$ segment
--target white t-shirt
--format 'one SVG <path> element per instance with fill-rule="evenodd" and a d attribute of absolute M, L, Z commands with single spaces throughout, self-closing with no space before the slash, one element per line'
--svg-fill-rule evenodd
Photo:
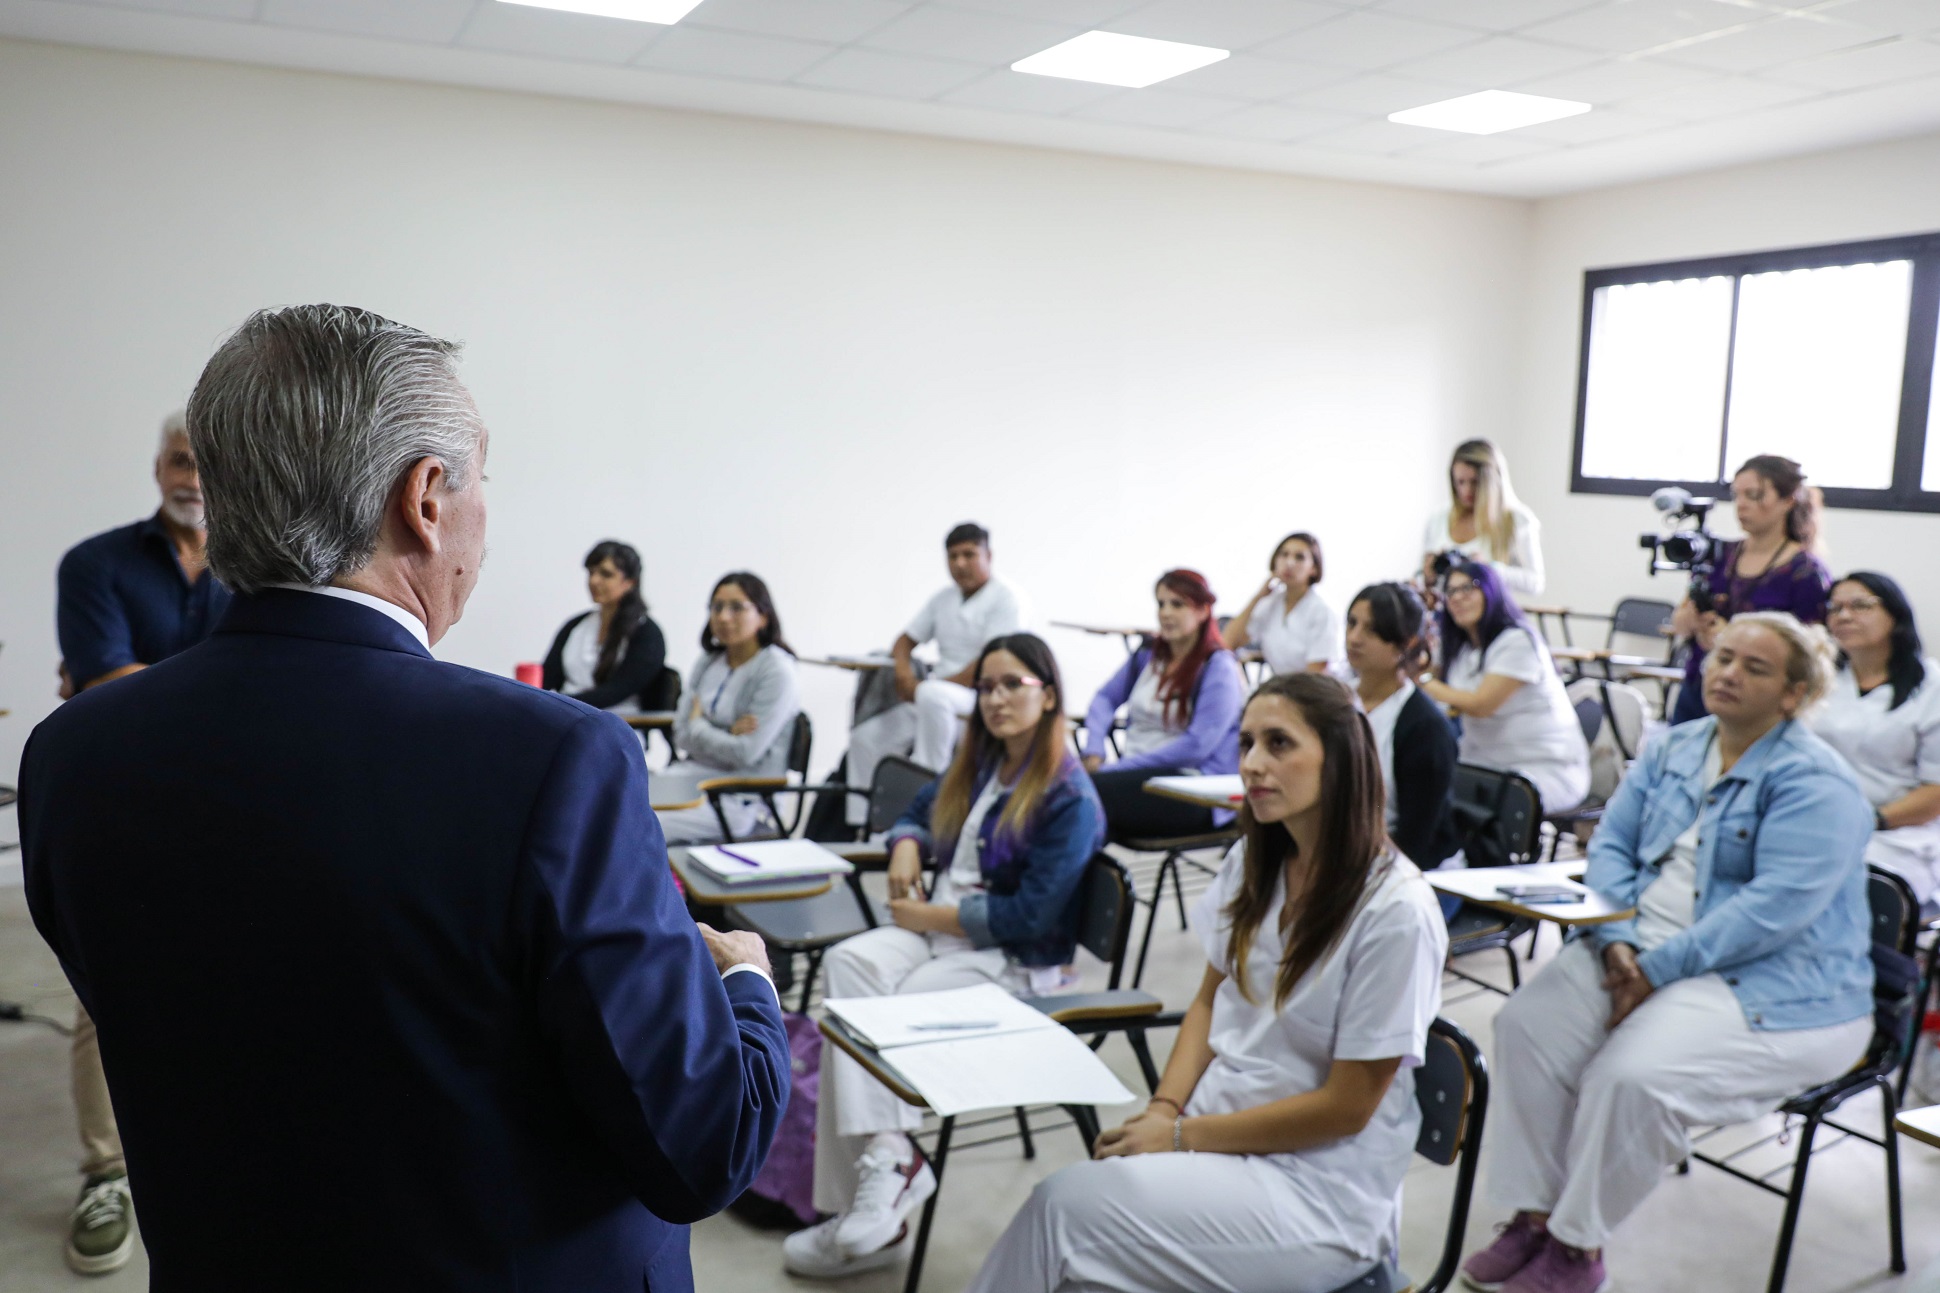
<path fill-rule="evenodd" d="M 1473 560 L 1490 564 L 1502 577 L 1512 592 L 1525 597 L 1540 594 L 1546 583 L 1537 519 L 1528 509 L 1516 503 L 1508 509 L 1514 525 L 1507 560 L 1495 560 L 1488 538 L 1480 533 L 1463 544 L 1455 542 L 1450 532 L 1451 508 L 1443 508 L 1432 514 L 1424 530 L 1423 554 L 1454 550 Z"/>
<path fill-rule="evenodd" d="M 1339 1218 L 1341 1242 L 1372 1261 L 1388 1248 L 1419 1127 L 1412 1072 L 1424 1056 L 1428 1027 L 1439 1010 L 1441 974 L 1447 947 L 1446 925 L 1433 892 L 1413 863 L 1394 857 L 1374 870 L 1362 903 L 1335 949 L 1303 978 L 1282 1009 L 1274 1009 L 1274 986 L 1284 948 L 1279 926 L 1284 894 L 1283 878 L 1247 957 L 1248 1002 L 1230 976 L 1216 990 L 1208 1042 L 1215 1055 L 1187 1103 L 1192 1115 L 1236 1112 L 1316 1090 L 1325 1082 L 1334 1061 L 1402 1058 L 1402 1065 L 1369 1124 L 1357 1135 L 1304 1150 L 1264 1156 L 1324 1214 Z M 1211 965 L 1230 973 L 1224 911 L 1243 882 L 1245 844 L 1232 847 L 1218 875 L 1196 904 L 1191 921 Z"/>
<path fill-rule="evenodd" d="M 1304 671 L 1314 662 L 1324 662 L 1336 674 L 1345 672 L 1341 619 L 1333 609 L 1310 588 L 1290 612 L 1284 609 L 1284 593 L 1274 594 L 1257 605 L 1249 622 L 1250 634 L 1274 674 L 1290 674 Z"/>
<path fill-rule="evenodd" d="M 981 829 L 1002 790 L 999 777 L 992 775 L 970 807 L 960 831 L 949 869 L 937 876 L 930 898 L 931 902 L 942 905 L 954 905 L 964 896 L 985 891 L 981 868 Z M 950 933 L 932 932 L 927 936 L 933 955 L 971 950 L 973 945 L 968 938 Z"/>
<path fill-rule="evenodd" d="M 1849 666 L 1836 673 L 1826 703 L 1807 717 L 1811 728 L 1846 759 L 1856 773 L 1868 802 L 1876 809 L 1901 798 L 1923 784 L 1940 784 L 1940 665 L 1931 659 L 1923 660 L 1928 676 L 1898 708 L 1893 710 L 1891 684 L 1882 684 L 1862 696 Z M 1932 895 L 1940 878 L 1940 820 L 1915 826 L 1875 832 L 1865 860 L 1889 868 L 1907 879 L 1922 902 Z"/>
<path fill-rule="evenodd" d="M 1165 703 L 1159 700 L 1158 691 L 1164 673 L 1156 664 L 1149 664 L 1138 677 L 1127 700 L 1127 726 L 1123 739 L 1123 750 L 1126 755 L 1139 755 L 1161 747 L 1184 730 L 1185 721 L 1182 714 L 1175 723 L 1167 724 Z"/>
<path fill-rule="evenodd" d="M 591 689 L 597 684 L 594 677 L 602 647 L 600 636 L 600 614 L 596 611 L 585 615 L 570 630 L 562 651 L 564 679 L 563 690 L 570 695 Z M 610 707 L 612 713 L 633 713 L 639 711 L 637 698 L 626 698 Z M 627 644 L 622 643 L 615 663 L 624 658 Z"/>
<path fill-rule="evenodd" d="M 1462 691 L 1476 691 L 1486 675 L 1504 676 L 1523 683 L 1491 716 L 1463 715 L 1459 757 L 1464 762 L 1521 774 L 1537 785 L 1546 812 L 1570 808 L 1583 800 L 1589 786 L 1589 750 L 1580 724 L 1547 649 L 1530 630 L 1512 626 L 1501 632 L 1483 653 L 1466 647 L 1446 675 L 1447 686 Z"/>
<path fill-rule="evenodd" d="M 1699 794 L 1700 812 L 1689 827 L 1676 838 L 1656 877 L 1640 894 L 1637 905 L 1636 930 L 1640 952 L 1649 952 L 1694 923 L 1697 894 L 1697 859 L 1701 840 L 1702 802 L 1721 775 L 1721 753 L 1714 733 L 1707 746 Z"/>
<path fill-rule="evenodd" d="M 1394 734 L 1399 715 L 1409 699 L 1417 689 L 1412 680 L 1403 679 L 1399 689 L 1372 710 L 1364 711 L 1376 742 L 1386 791 L 1386 821 L 1390 831 L 1398 823 L 1398 814 L 1394 768 Z"/>
<path fill-rule="evenodd" d="M 978 659 L 984 645 L 993 637 L 1020 631 L 1024 627 L 1025 615 L 1022 599 L 1008 586 L 994 576 L 967 599 L 953 583 L 933 596 L 903 631 L 917 645 L 935 640 L 939 653 L 938 673 L 946 677 L 960 672 Z"/>

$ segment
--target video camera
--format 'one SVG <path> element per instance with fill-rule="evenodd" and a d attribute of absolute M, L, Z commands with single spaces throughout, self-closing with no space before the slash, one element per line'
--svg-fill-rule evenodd
<path fill-rule="evenodd" d="M 1691 599 L 1700 606 L 1708 606 L 1710 599 L 1710 578 L 1722 545 L 1707 529 L 1708 514 L 1716 505 L 1716 499 L 1695 497 L 1681 487 L 1669 486 L 1657 490 L 1651 496 L 1652 504 L 1674 528 L 1667 534 L 1640 534 L 1639 546 L 1651 552 L 1650 573 L 1681 571 L 1689 574 Z M 1678 525 L 1687 520 L 1691 525 Z"/>

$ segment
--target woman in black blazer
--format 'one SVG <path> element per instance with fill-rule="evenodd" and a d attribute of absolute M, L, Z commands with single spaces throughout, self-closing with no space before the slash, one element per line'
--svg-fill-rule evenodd
<path fill-rule="evenodd" d="M 665 641 L 659 626 L 649 617 L 638 587 L 643 564 L 637 551 L 629 545 L 609 540 L 597 544 L 585 557 L 589 593 L 596 608 L 567 621 L 555 637 L 544 664 L 543 686 L 594 706 L 626 713 L 659 707 L 648 693 L 659 686 L 666 659 Z"/>
<path fill-rule="evenodd" d="M 1389 834 L 1397 849 L 1424 871 L 1436 869 L 1460 848 L 1452 808 L 1452 787 L 1458 748 L 1451 726 L 1432 700 L 1416 687 L 1412 677 L 1428 660 L 1422 635 L 1427 612 L 1418 594 L 1405 584 L 1385 583 L 1365 587 L 1352 601 L 1346 619 L 1346 656 L 1357 677 L 1356 691 L 1377 741 L 1388 796 L 1387 815 Z"/>

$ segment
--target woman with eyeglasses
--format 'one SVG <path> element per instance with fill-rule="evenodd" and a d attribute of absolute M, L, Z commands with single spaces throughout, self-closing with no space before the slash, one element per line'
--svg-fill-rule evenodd
<path fill-rule="evenodd" d="M 1461 722 L 1460 761 L 1521 775 L 1535 786 L 1545 813 L 1568 809 L 1582 802 L 1590 787 L 1589 747 L 1545 642 L 1524 616 L 1492 566 L 1463 560 L 1451 568 L 1443 584 L 1440 616 L 1441 678 L 1426 674 L 1418 685 Z"/>
<path fill-rule="evenodd" d="M 1901 587 L 1887 575 L 1860 570 L 1835 583 L 1826 606 L 1828 628 L 1841 653 L 1826 704 L 1809 720 L 1815 732 L 1851 764 L 1874 811 L 1874 827 L 1865 860 L 1902 876 L 1923 904 L 1940 888 L 1940 664 L 1925 657 L 1911 607 Z"/>
<path fill-rule="evenodd" d="M 1164 838 L 1205 833 L 1230 820 L 1233 815 L 1144 793 L 1143 785 L 1155 775 L 1230 774 L 1238 769 L 1238 723 L 1246 689 L 1243 669 L 1225 644 L 1213 614 L 1216 595 L 1199 572 L 1177 568 L 1162 575 L 1155 588 L 1159 632 L 1098 690 L 1086 713 L 1085 768 L 1092 773 L 1113 841 Z M 1108 739 L 1121 706 L 1127 711 L 1127 726 L 1121 739 L 1122 757 L 1105 768 Z"/>
<path fill-rule="evenodd" d="M 1079 913 L 1074 899 L 1090 859 L 1104 843 L 1103 811 L 1081 765 L 1069 749 L 1059 670 L 1049 647 L 1037 636 L 1021 632 L 991 639 L 974 666 L 976 702 L 948 770 L 920 792 L 888 834 L 891 925 L 837 943 L 825 959 L 826 996 L 840 998 L 927 992 L 993 983 L 1017 994 L 1057 991 L 1076 950 Z M 894 1264 L 908 1217 L 936 1190 L 935 1175 L 910 1137 L 921 1116 L 832 1046 L 824 1051 L 817 1111 L 813 1202 L 831 1218 L 784 1240 L 784 1265 L 797 1275 L 827 1279 Z M 934 865 L 935 881 L 926 897 L 921 882 L 925 862 Z"/>
<path fill-rule="evenodd" d="M 1039 1184 L 987 1256 L 971 1293 L 1244 1290 L 1331 1293 L 1392 1255 L 1401 1190 L 1421 1124 L 1412 1071 L 1422 1063 L 1438 1004 L 1448 934 L 1434 895 L 1418 869 L 1393 849 L 1384 827 L 1382 778 L 1371 734 L 1345 686 L 1333 678 L 1300 673 L 1271 677 L 1248 699 L 1241 725 L 1242 835 L 1195 909 L 1192 922 L 1207 963 L 1155 1092 L 1143 1111 L 1099 1137 L 1093 1160 L 1068 1167 Z"/>
<path fill-rule="evenodd" d="M 703 798 L 700 782 L 724 776 L 778 775 L 786 771 L 790 732 L 800 709 L 794 653 L 783 637 L 779 617 L 766 583 L 749 571 L 725 574 L 713 588 L 701 637 L 702 654 L 691 670 L 672 736 L 682 757 L 649 779 L 653 802 L 665 805 Z M 721 822 L 710 804 L 658 811 L 660 823 L 668 843 L 696 843 L 722 839 Z M 766 808 L 757 797 L 729 795 L 723 798 L 723 809 L 737 838 L 774 825 Z"/>
<path fill-rule="evenodd" d="M 639 589 L 642 573 L 641 557 L 634 547 L 611 539 L 597 544 L 585 557 L 588 592 L 595 608 L 571 619 L 559 630 L 543 664 L 543 688 L 563 693 L 593 706 L 624 714 L 642 712 L 644 694 L 655 684 L 665 666 L 666 646 L 661 629 L 650 616 Z"/>

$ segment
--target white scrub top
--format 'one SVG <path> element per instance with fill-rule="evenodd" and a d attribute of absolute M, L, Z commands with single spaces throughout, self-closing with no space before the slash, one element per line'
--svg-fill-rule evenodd
<path fill-rule="evenodd" d="M 1484 652 L 1465 648 L 1445 676 L 1448 687 L 1463 691 L 1476 691 L 1486 675 L 1504 676 L 1524 683 L 1489 717 L 1463 715 L 1459 753 L 1460 761 L 1522 774 L 1538 787 L 1545 811 L 1568 809 L 1581 802 L 1589 788 L 1589 751 L 1582 728 L 1547 649 L 1529 629 L 1512 626 L 1500 633 Z"/>
<path fill-rule="evenodd" d="M 1394 768 L 1394 732 L 1400 713 L 1417 689 L 1412 680 L 1403 679 L 1398 690 L 1365 715 L 1376 742 L 1386 793 L 1386 824 L 1391 831 L 1399 821 Z M 1358 693 L 1355 702 L 1359 705 Z"/>
<path fill-rule="evenodd" d="M 1402 1059 L 1402 1066 L 1366 1128 L 1354 1136 L 1309 1149 L 1265 1156 L 1312 1205 L 1337 1223 L 1341 1242 L 1358 1253 L 1383 1254 L 1396 1228 L 1401 1188 L 1420 1128 L 1412 1071 L 1423 1059 L 1429 1025 L 1439 1011 L 1441 974 L 1447 947 L 1446 925 L 1433 892 L 1414 864 L 1393 854 L 1376 866 L 1359 909 L 1332 953 L 1304 976 L 1282 1008 L 1273 1007 L 1275 982 L 1284 947 L 1278 924 L 1285 894 L 1283 877 L 1248 954 L 1246 979 L 1253 1001 L 1241 996 L 1226 954 L 1231 930 L 1222 915 L 1244 880 L 1244 841 L 1233 846 L 1213 883 L 1198 901 L 1191 920 L 1211 965 L 1229 974 L 1216 991 L 1208 1041 L 1215 1056 L 1187 1103 L 1190 1116 L 1236 1112 L 1316 1090 L 1324 1084 L 1334 1060 Z"/>
<path fill-rule="evenodd" d="M 1140 755 L 1161 747 L 1185 730 L 1186 721 L 1182 713 L 1176 722 L 1167 723 L 1166 705 L 1157 697 L 1164 671 L 1155 664 L 1148 664 L 1136 681 L 1127 701 L 1127 726 L 1123 741 L 1123 751 L 1128 756 Z"/>
<path fill-rule="evenodd" d="M 596 685 L 595 674 L 602 648 L 600 636 L 600 614 L 596 611 L 583 615 L 570 631 L 562 649 L 563 691 L 568 694 L 575 694 L 589 690 Z M 610 712 L 626 714 L 639 712 L 637 698 L 626 698 L 610 707 Z M 622 642 L 614 663 L 624 659 L 628 643 Z"/>
<path fill-rule="evenodd" d="M 1337 675 L 1345 672 L 1341 617 L 1310 588 L 1290 612 L 1285 610 L 1283 592 L 1262 601 L 1249 621 L 1251 635 L 1275 675 L 1303 672 L 1314 662 L 1325 663 Z"/>
<path fill-rule="evenodd" d="M 978 659 L 985 644 L 994 637 L 1022 630 L 1025 616 L 1021 598 L 1008 586 L 994 576 L 967 599 L 953 583 L 933 596 L 903 631 L 916 644 L 936 641 L 939 655 L 938 672 L 943 678 L 959 673 Z"/>
<path fill-rule="evenodd" d="M 1850 667 L 1838 670 L 1825 704 L 1806 718 L 1812 729 L 1846 759 L 1857 775 L 1868 802 L 1876 808 L 1901 798 L 1923 784 L 1940 784 L 1940 665 L 1930 659 L 1923 661 L 1927 677 L 1897 709 L 1892 708 L 1892 687 L 1886 683 L 1862 695 Z M 1924 903 L 1940 884 L 1940 820 L 1916 826 L 1874 832 L 1865 860 L 1901 874 Z"/>

